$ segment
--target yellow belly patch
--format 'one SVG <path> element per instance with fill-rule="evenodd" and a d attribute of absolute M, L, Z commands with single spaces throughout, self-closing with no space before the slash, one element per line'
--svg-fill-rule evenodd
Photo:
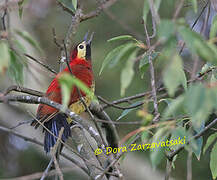
<path fill-rule="evenodd" d="M 71 111 L 79 115 L 80 114 L 86 110 L 86 109 L 82 101 L 80 101 L 80 100 L 70 105 L 69 108 Z M 89 107 L 91 103 L 93 97 L 88 96 L 84 96 L 86 97 L 83 97 L 83 99 L 87 107 Z M 93 84 L 90 89 L 91 89 L 92 92 L 96 91 L 95 90 L 95 85 L 93 82 Z M 69 124 L 72 123 L 73 120 L 71 118 L 67 118 L 67 121 Z"/>

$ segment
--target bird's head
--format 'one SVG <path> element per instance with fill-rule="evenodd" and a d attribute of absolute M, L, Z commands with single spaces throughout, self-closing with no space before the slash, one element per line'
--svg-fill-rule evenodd
<path fill-rule="evenodd" d="M 70 61 L 73 61 L 75 59 L 79 59 L 89 61 L 87 60 L 91 60 L 91 42 L 93 38 L 94 33 L 92 33 L 89 40 L 87 40 L 88 36 L 88 32 L 87 32 L 84 37 L 83 41 L 77 45 L 75 47 L 72 51 L 70 57 Z"/>

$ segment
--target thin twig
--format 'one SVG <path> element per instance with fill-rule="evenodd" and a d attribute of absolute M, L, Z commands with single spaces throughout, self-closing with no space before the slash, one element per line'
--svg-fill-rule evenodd
<path fill-rule="evenodd" d="M 57 160 L 56 155 L 59 145 L 61 141 L 62 136 L 64 129 L 64 127 L 62 127 L 59 132 L 59 136 L 55 145 L 53 145 L 55 146 L 51 148 L 52 156 L 52 158 L 54 162 L 55 168 L 58 173 L 58 175 L 60 179 L 61 180 L 63 180 L 63 175 L 61 171 Z"/>
<path fill-rule="evenodd" d="M 39 64 L 54 74 L 56 74 L 58 73 L 47 65 L 38 60 L 30 55 L 29 55 L 25 53 L 24 52 L 24 56 L 28 57 L 30 59 Z"/>
<path fill-rule="evenodd" d="M 153 52 L 149 51 L 148 52 L 149 68 L 150 69 L 151 79 L 152 95 L 154 102 L 154 107 L 155 113 L 154 111 L 155 117 L 153 120 L 153 122 L 157 122 L 159 119 L 159 115 L 160 115 L 158 111 L 157 95 L 156 91 L 155 82 L 154 66 L 153 65 L 151 53 Z M 146 37 L 147 46 L 150 47 L 151 47 L 149 34 L 148 33 L 146 24 L 144 24 L 144 26 Z"/>
<path fill-rule="evenodd" d="M 56 34 L 55 29 L 56 28 L 52 28 L 53 38 L 53 40 L 55 44 L 58 48 L 60 48 L 61 51 L 63 47 L 58 43 Z"/>
<path fill-rule="evenodd" d="M 44 180 L 48 174 L 53 162 L 53 158 L 52 157 L 47 167 L 43 173 L 40 179 L 40 180 Z"/>
<path fill-rule="evenodd" d="M 32 120 L 28 120 L 28 121 L 19 122 L 17 125 L 10 127 L 10 129 L 14 129 L 25 124 L 29 124 L 33 121 Z"/>
<path fill-rule="evenodd" d="M 92 11 L 90 13 L 82 15 L 80 18 L 81 19 L 80 22 L 87 20 L 91 18 L 97 17 L 101 12 L 103 10 L 108 8 L 114 4 L 117 0 L 106 0 L 108 1 L 104 1 L 106 2 L 102 4 L 96 9 L 98 10 Z"/>
<path fill-rule="evenodd" d="M 152 20 L 155 21 L 156 24 L 158 25 L 160 22 L 160 18 L 158 13 L 155 7 L 154 2 L 153 0 L 148 0 L 149 2 L 150 9 L 152 17 Z"/>
<path fill-rule="evenodd" d="M 1 18 L 2 22 L 3 30 L 6 31 L 5 17 L 7 16 L 7 8 L 5 8 L 3 15 Z"/>
<path fill-rule="evenodd" d="M 96 121 L 99 122 L 101 122 L 110 124 L 121 125 L 140 125 L 143 123 L 141 122 L 118 122 L 114 121 L 110 122 L 106 120 L 98 119 L 96 117 Z"/>
<path fill-rule="evenodd" d="M 100 96 L 97 96 L 98 99 L 104 103 L 118 109 L 122 109 L 123 110 L 136 108 L 143 105 L 144 103 L 145 102 L 141 102 L 136 105 L 133 105 L 125 107 L 119 106 L 112 103 L 111 103 L 105 99 Z"/>
<path fill-rule="evenodd" d="M 22 87 L 21 86 L 14 85 L 10 86 L 5 92 L 4 95 L 6 95 L 13 91 L 18 92 L 24 93 L 32 95 L 41 97 L 45 95 L 44 93 L 31 89 Z"/>

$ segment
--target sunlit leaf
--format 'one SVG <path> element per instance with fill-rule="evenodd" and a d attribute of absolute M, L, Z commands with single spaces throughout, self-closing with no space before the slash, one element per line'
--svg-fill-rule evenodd
<path fill-rule="evenodd" d="M 172 60 L 170 64 L 168 64 L 168 65 L 164 71 L 163 78 L 164 83 L 167 89 L 170 96 L 174 96 L 175 92 L 176 92 L 177 88 L 181 83 L 186 90 L 187 88 L 187 82 L 185 74 L 183 70 L 182 61 L 182 60 L 179 55 L 175 55 Z"/>
<path fill-rule="evenodd" d="M 61 86 L 62 98 L 62 103 L 64 106 L 65 109 L 68 105 L 71 96 L 71 92 L 74 84 L 78 89 L 79 89 L 85 93 L 87 97 L 88 96 L 92 98 L 96 98 L 94 96 L 94 92 L 93 92 L 80 80 L 73 76 L 68 73 L 63 73 L 58 79 L 59 82 Z"/>
<path fill-rule="evenodd" d="M 126 63 L 124 68 L 122 70 L 120 79 L 121 87 L 121 96 L 124 96 L 125 94 L 126 89 L 128 88 L 133 79 L 134 74 L 134 70 L 133 68 L 135 60 L 134 62 L 134 60 L 136 57 L 138 51 L 136 49 L 129 57 L 129 58 Z"/>
<path fill-rule="evenodd" d="M 124 44 L 117 47 L 110 52 L 108 53 L 103 62 L 100 70 L 99 75 L 101 74 L 105 67 L 108 67 L 106 66 L 110 65 L 110 67 L 114 67 L 117 64 L 127 51 L 131 49 L 136 47 L 137 46 L 133 43 L 127 43 L 129 44 Z"/>
<path fill-rule="evenodd" d="M 212 133 L 214 134 L 210 135 L 206 142 L 206 143 L 203 149 L 203 153 L 204 155 L 207 150 L 211 145 L 217 138 L 217 133 Z"/>
<path fill-rule="evenodd" d="M 116 57 L 115 56 L 109 64 L 109 68 L 112 68 L 118 64 L 125 56 L 126 59 L 125 55 L 128 54 L 126 53 L 135 48 L 136 48 L 136 44 L 134 43 L 127 43 L 129 44 L 125 44 L 125 46 L 121 49 L 120 50 Z"/>
<path fill-rule="evenodd" d="M 77 0 L 56 0 L 59 2 L 66 8 L 74 13 L 75 13 L 77 6 Z"/>
<path fill-rule="evenodd" d="M 77 0 L 72 0 L 72 4 L 75 10 L 77 9 Z"/>
<path fill-rule="evenodd" d="M 120 36 L 114 37 L 106 41 L 110 42 L 122 40 L 135 40 L 135 41 L 137 40 L 130 35 L 122 35 Z"/>
<path fill-rule="evenodd" d="M 216 164 L 217 160 L 217 144 L 216 142 L 212 149 L 210 156 L 210 167 L 213 179 L 216 179 L 217 175 L 217 168 Z"/>
<path fill-rule="evenodd" d="M 10 63 L 10 57 L 9 50 L 8 46 L 6 42 L 0 41 L 0 73 L 3 73 L 3 75 L 6 71 Z"/>

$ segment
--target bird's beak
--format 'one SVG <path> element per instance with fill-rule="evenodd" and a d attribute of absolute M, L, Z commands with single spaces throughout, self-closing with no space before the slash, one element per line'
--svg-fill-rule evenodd
<path fill-rule="evenodd" d="M 84 41 L 89 45 L 90 45 L 93 38 L 94 32 L 92 33 L 89 40 L 87 40 L 89 32 L 89 31 L 85 34 L 84 39 Z"/>

